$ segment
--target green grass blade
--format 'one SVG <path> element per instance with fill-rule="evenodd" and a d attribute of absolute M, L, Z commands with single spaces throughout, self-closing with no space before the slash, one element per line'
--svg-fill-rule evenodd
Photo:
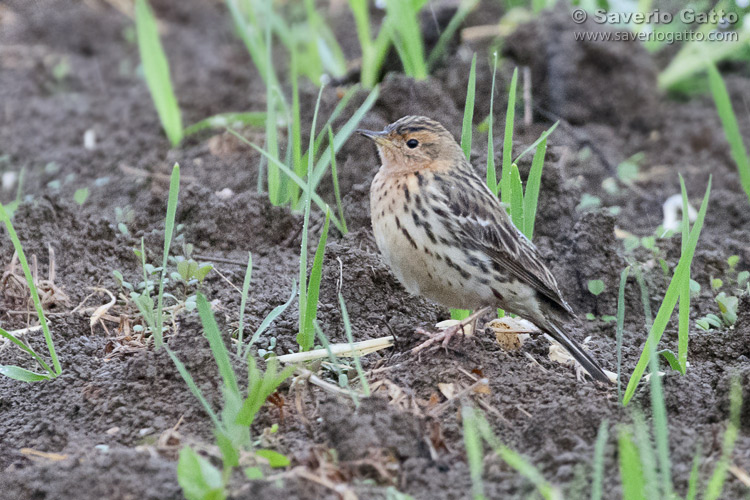
<path fill-rule="evenodd" d="M 662 489 L 662 498 L 668 499 L 672 498 L 673 492 L 669 451 L 669 432 L 661 378 L 659 374 L 659 358 L 656 353 L 655 344 L 650 345 L 651 350 L 649 362 L 649 366 L 651 374 L 650 381 L 650 389 L 652 417 L 652 423 L 655 441 L 659 470 L 661 476 L 659 481 Z"/>
<path fill-rule="evenodd" d="M 472 60 L 467 88 L 467 94 L 464 111 L 461 139 L 461 146 L 465 156 L 469 161 L 471 153 L 473 120 L 476 89 L 476 64 L 477 56 L 475 52 Z"/>
<path fill-rule="evenodd" d="M 226 347 L 223 340 L 209 303 L 203 294 L 199 292 L 197 294 L 197 307 L 204 331 L 204 333 L 209 342 L 210 347 L 225 385 L 233 394 L 239 394 L 239 388 L 236 377 L 230 361 L 229 352 Z"/>
<path fill-rule="evenodd" d="M 619 460 L 619 465 L 623 494 L 623 500 L 642 500 L 646 498 L 645 493 L 645 481 L 643 469 L 638 450 L 630 433 L 623 428 L 619 432 L 618 440 Z"/>
<path fill-rule="evenodd" d="M 674 56 L 669 64 L 658 76 L 657 82 L 660 89 L 669 89 L 676 86 L 696 73 L 702 71 L 710 64 L 714 64 L 747 47 L 750 37 L 750 30 L 741 29 L 736 31 L 737 35 L 737 40 L 720 40 L 696 39 L 683 44 L 679 52 Z M 708 32 L 717 28 L 717 22 L 710 22 L 701 23 L 696 31 L 705 37 Z M 716 12 L 728 10 L 728 2 L 716 2 L 712 10 Z M 718 21 L 720 16 L 715 16 Z"/>
<path fill-rule="evenodd" d="M 352 349 L 355 367 L 362 386 L 364 397 L 370 397 L 370 387 L 361 364 L 360 356 L 354 352 L 353 342 L 354 343 L 351 325 L 347 308 L 342 294 L 339 292 L 339 302 L 341 310 L 342 319 L 347 339 Z"/>
<path fill-rule="evenodd" d="M 344 144 L 354 132 L 362 119 L 375 103 L 379 95 L 379 88 L 376 86 L 371 92 L 362 104 L 351 117 L 339 130 L 334 137 L 334 146 L 333 151 L 338 152 Z M 315 191 L 323 177 L 331 161 L 331 153 L 330 149 L 325 149 L 315 166 L 312 176 L 312 190 Z"/>
<path fill-rule="evenodd" d="M 687 278 L 683 283 L 680 293 L 678 309 L 678 354 L 677 358 L 680 371 L 683 376 L 686 372 L 687 366 L 687 355 L 689 339 L 690 299 L 690 268 L 687 271 Z M 685 252 L 689 236 L 690 225 L 688 215 L 688 198 L 683 176 L 679 175 L 681 187 L 682 201 L 682 209 L 683 219 L 682 230 L 681 251 Z"/>
<path fill-rule="evenodd" d="M 481 437 L 477 428 L 476 415 L 474 409 L 470 407 L 462 407 L 462 414 L 464 443 L 471 476 L 472 486 L 472 494 L 473 500 L 481 500 L 485 499 L 482 477 L 483 467 L 483 453 Z"/>
<path fill-rule="evenodd" d="M 450 313 L 451 319 L 458 320 L 462 320 L 468 318 L 471 314 L 472 311 L 468 309 L 450 309 Z"/>
<path fill-rule="evenodd" d="M 427 68 L 430 72 L 444 54 L 448 44 L 464 20 L 468 15 L 476 6 L 480 0 L 464 0 L 460 3 L 456 12 L 440 35 L 436 44 L 430 53 L 427 60 Z"/>
<path fill-rule="evenodd" d="M 510 210 L 511 218 L 514 224 L 519 230 L 523 231 L 524 226 L 523 199 L 523 187 L 517 165 L 513 164 L 511 165 L 510 184 Z"/>
<path fill-rule="evenodd" d="M 243 344 L 244 324 L 244 318 L 252 272 L 252 256 L 251 252 L 248 252 L 248 261 L 244 277 L 241 297 L 241 301 L 239 314 L 238 337 L 237 355 L 241 356 Z"/>
<path fill-rule="evenodd" d="M 349 8 L 354 18 L 362 55 L 361 83 L 366 88 L 372 88 L 376 82 L 376 68 L 372 68 L 373 48 L 374 50 L 370 27 L 369 4 L 368 0 L 349 0 Z"/>
<path fill-rule="evenodd" d="M 164 284 L 166 276 L 169 252 L 174 231 L 177 204 L 178 200 L 180 181 L 180 166 L 175 162 L 170 180 L 170 185 L 168 199 L 167 213 L 165 221 L 165 229 L 164 248 L 159 288 L 157 300 L 156 323 L 156 328 L 154 332 L 155 346 L 157 350 L 163 345 L 163 309 Z"/>
<path fill-rule="evenodd" d="M 291 52 L 290 73 L 290 77 L 292 84 L 292 105 L 291 109 L 292 117 L 291 124 L 292 164 L 295 173 L 300 177 L 304 177 L 306 172 L 306 165 L 302 160 L 301 116 L 300 115 L 299 78 L 297 66 L 297 52 L 293 43 Z M 299 195 L 300 191 L 299 186 L 293 185 L 290 190 L 292 203 L 295 207 L 299 199 Z"/>
<path fill-rule="evenodd" d="M 634 268 L 634 273 L 641 292 L 641 301 L 644 311 L 644 319 L 647 328 L 650 328 L 653 322 L 653 316 L 650 301 L 650 294 L 642 272 L 641 266 L 636 265 Z"/>
<path fill-rule="evenodd" d="M 308 52 L 309 56 L 317 59 L 315 62 L 319 68 L 316 80 L 320 82 L 320 77 L 324 71 L 336 78 L 343 76 L 346 71 L 346 60 L 340 45 L 320 14 L 316 11 L 314 0 L 305 0 L 305 6 L 307 14 L 307 26 L 310 32 L 308 44 L 310 48 Z"/>
<path fill-rule="evenodd" d="M 322 143 L 327 134 L 327 129 L 341 114 L 346 108 L 351 100 L 357 92 L 359 86 L 352 86 L 339 101 L 331 114 L 320 131 L 315 138 L 314 145 L 314 151 L 320 151 Z M 311 149 L 309 148 L 304 153 L 302 157 L 302 164 L 306 167 L 308 164 L 308 159 Z M 300 175 L 301 178 L 304 175 Z"/>
<path fill-rule="evenodd" d="M 404 66 L 404 70 L 406 74 L 418 80 L 427 78 L 428 72 L 418 15 L 419 9 L 415 2 L 402 0 L 386 0 L 387 24 L 391 31 L 392 38 Z"/>
<path fill-rule="evenodd" d="M 149 279 L 146 269 L 146 254 L 144 238 L 142 236 L 141 243 L 140 256 L 145 288 L 143 294 L 148 301 L 150 301 L 151 287 L 148 285 Z M 157 335 L 152 332 L 156 332 L 156 318 L 154 315 L 153 307 L 149 308 L 142 308 L 140 300 L 137 304 L 142 316 L 145 320 L 148 327 L 151 331 L 153 335 Z"/>
<path fill-rule="evenodd" d="M 263 320 L 251 339 L 248 345 L 248 349 L 258 340 L 260 336 L 276 318 L 282 314 L 292 303 L 297 293 L 296 282 L 293 282 L 292 290 L 289 299 L 285 303 L 275 307 Z"/>
<path fill-rule="evenodd" d="M 271 358 L 267 361 L 265 373 L 261 373 L 258 369 L 254 358 L 248 355 L 247 359 L 248 363 L 248 388 L 247 392 L 248 396 L 244 401 L 234 423 L 242 426 L 249 427 L 253 422 L 258 412 L 268 398 L 284 380 L 290 376 L 296 368 L 290 365 L 280 372 L 278 372 L 278 363 L 276 359 Z"/>
<path fill-rule="evenodd" d="M 266 124 L 267 112 L 229 112 L 215 115 L 204 119 L 188 127 L 184 131 L 184 136 L 188 136 L 208 129 L 244 126 L 262 127 Z"/>
<path fill-rule="evenodd" d="M 377 77 L 380 73 L 384 64 L 386 56 L 388 55 L 392 40 L 390 35 L 390 31 L 384 24 L 380 30 L 374 41 L 371 60 L 372 73 L 375 77 L 374 84 L 377 83 Z"/>
<path fill-rule="evenodd" d="M 728 425 L 723 438 L 721 457 L 717 463 L 713 473 L 707 485 L 704 500 L 718 500 L 721 496 L 728 469 L 731 462 L 731 456 L 740 428 L 740 413 L 742 405 L 742 386 L 738 378 L 734 378 L 730 390 L 730 417 Z"/>
<path fill-rule="evenodd" d="M 267 68 L 265 41 L 256 19 L 246 20 L 238 3 L 238 0 L 225 0 L 226 4 L 231 16 L 237 32 L 244 44 L 250 55 L 252 60 L 264 81 L 270 78 L 276 83 L 276 79 L 275 75 L 268 75 L 273 72 L 273 68 Z M 254 9 L 249 9 L 248 14 L 254 13 Z"/>
<path fill-rule="evenodd" d="M 17 338 L 13 335 L 2 328 L 0 328 L 0 336 L 4 337 L 13 343 L 22 350 L 28 354 L 39 363 L 39 364 L 44 370 L 50 374 L 53 374 L 54 372 L 44 360 L 29 346 Z"/>
<path fill-rule="evenodd" d="M 299 281 L 300 285 L 298 306 L 299 316 L 299 333 L 303 333 L 306 323 L 305 316 L 307 309 L 307 271 L 308 239 L 309 223 L 311 208 L 311 201 L 316 195 L 312 183 L 313 166 L 316 148 L 315 143 L 315 135 L 317 119 L 323 88 L 322 85 L 319 91 L 312 122 L 307 157 L 307 181 L 305 185 L 300 184 L 300 187 L 304 189 L 304 198 L 305 204 L 301 239 L 300 268 Z M 321 206 L 323 200 L 320 200 L 318 206 Z"/>
<path fill-rule="evenodd" d="M 334 192 L 335 199 L 340 222 L 343 229 L 343 234 L 349 233 L 346 224 L 341 196 L 340 192 L 338 175 L 334 147 L 334 136 L 331 128 L 329 125 L 328 129 L 330 153 L 331 155 L 331 168 Z"/>
<path fill-rule="evenodd" d="M 172 360 L 181 376 L 188 386 L 189 389 L 196 399 L 198 399 L 204 409 L 211 419 L 213 424 L 216 429 L 222 429 L 222 425 L 218 417 L 211 406 L 205 398 L 187 369 L 172 350 L 166 344 L 165 350 Z"/>
<path fill-rule="evenodd" d="M 523 157 L 535 148 L 538 150 L 538 146 L 542 141 L 546 141 L 547 137 L 558 127 L 560 121 L 556 121 L 550 128 L 545 131 L 530 145 L 519 154 L 513 162 L 517 164 Z"/>
<path fill-rule="evenodd" d="M 522 231 L 529 240 L 533 239 L 534 228 L 540 189 L 542 172 L 546 153 L 547 142 L 546 138 L 538 143 L 532 163 L 523 200 L 524 225 Z"/>
<path fill-rule="evenodd" d="M 156 20 L 151 9 L 146 0 L 136 0 L 135 7 L 136 31 L 138 46 L 146 82 L 163 128 L 173 147 L 177 145 L 182 140 L 183 134 L 181 115 L 171 82 L 168 62 L 159 38 Z"/>
<path fill-rule="evenodd" d="M 688 487 L 686 495 L 685 500 L 695 500 L 697 496 L 697 491 L 699 475 L 699 467 L 702 461 L 701 454 L 702 456 L 700 442 L 696 448 L 693 460 L 691 471 L 688 482 Z"/>
<path fill-rule="evenodd" d="M 318 300 L 322 275 L 323 262 L 328 233 L 330 218 L 330 210 L 326 212 L 325 223 L 323 229 L 314 258 L 307 289 L 307 295 L 305 316 L 305 320 L 302 331 L 297 335 L 297 341 L 302 351 L 306 351 L 312 349 L 314 343 L 315 333 L 313 324 L 317 316 Z"/>
<path fill-rule="evenodd" d="M 278 160 L 273 158 L 264 150 L 258 146 L 250 142 L 239 134 L 229 128 L 228 131 L 240 139 L 241 141 L 250 146 L 266 158 L 270 163 L 274 163 L 289 179 L 299 186 L 307 194 L 309 185 L 297 176 L 291 169 Z M 311 192 L 311 200 L 324 213 L 327 209 L 327 205 L 317 193 Z M 336 216 L 331 215 L 331 221 L 338 230 L 343 234 L 345 234 L 343 226 Z"/>
<path fill-rule="evenodd" d="M 497 54 L 496 51 L 493 55 L 494 61 L 490 100 L 490 108 L 488 120 L 488 134 L 487 157 L 486 179 L 486 183 L 496 197 L 498 194 L 498 189 L 496 169 L 495 163 L 494 144 L 493 126 L 494 120 L 494 100 L 497 64 Z"/>
<path fill-rule="evenodd" d="M 224 500 L 226 496 L 222 474 L 208 459 L 204 458 L 187 446 L 180 450 L 177 468 L 177 475 L 178 483 L 183 491 L 184 497 L 188 500 Z"/>
<path fill-rule="evenodd" d="M 625 303 L 624 298 L 626 285 L 630 269 L 629 265 L 621 271 L 618 294 L 616 325 L 616 340 L 617 362 L 617 383 L 618 401 L 622 401 L 622 392 L 621 388 L 622 382 L 622 350 L 624 323 Z"/>
<path fill-rule="evenodd" d="M 593 473 L 591 495 L 591 500 L 601 500 L 603 491 L 604 463 L 604 455 L 608 438 L 608 422 L 605 418 L 600 424 L 595 445 L 593 464 Z"/>
<path fill-rule="evenodd" d="M 29 267 L 24 251 L 17 234 L 7 213 L 3 205 L 0 202 L 0 221 L 4 222 L 9 236 L 22 268 L 37 314 L 38 319 L 40 323 L 51 360 L 53 364 L 54 372 L 50 371 L 51 378 L 60 375 L 62 371 L 60 363 L 58 359 L 51 334 L 49 330 L 37 289 L 34 283 L 34 279 Z"/>
<path fill-rule="evenodd" d="M 659 498 L 659 478 L 657 472 L 657 460 L 651 439 L 651 435 L 644 416 L 640 411 L 635 411 L 633 415 L 633 425 L 636 447 L 638 448 L 644 476 L 646 496 L 647 499 L 655 498 Z"/>
<path fill-rule="evenodd" d="M 267 177 L 267 190 L 270 202 L 277 207 L 285 202 L 282 197 L 281 188 L 282 182 L 281 177 L 282 173 L 278 166 L 279 155 L 278 146 L 278 136 L 276 110 L 276 93 L 270 89 L 267 92 L 267 101 L 265 135 L 265 150 L 268 154 Z"/>
<path fill-rule="evenodd" d="M 495 436 L 487 422 L 481 414 L 477 414 L 476 418 L 478 431 L 484 439 L 493 449 L 496 454 L 512 468 L 530 481 L 534 485 L 541 496 L 547 500 L 562 500 L 562 495 L 558 488 L 554 486 L 546 480 L 539 470 L 529 462 L 520 454 L 506 446 Z"/>
<path fill-rule="evenodd" d="M 332 351 L 327 337 L 316 321 L 314 324 L 315 331 L 321 344 L 326 351 L 331 364 L 332 370 L 336 372 L 339 387 L 347 391 L 349 394 L 356 407 L 359 407 L 359 394 L 350 386 L 347 373 L 340 367 L 337 356 Z"/>
<path fill-rule="evenodd" d="M 50 373 L 40 374 L 17 366 L 9 365 L 0 365 L 0 375 L 2 375 L 12 379 L 24 382 L 37 382 L 54 378 L 54 373 Z"/>
<path fill-rule="evenodd" d="M 518 69 L 515 67 L 509 89 L 505 126 L 503 149 L 503 157 L 500 186 L 500 192 L 502 203 L 510 204 L 511 196 L 510 179 L 511 173 L 514 124 Z"/>
<path fill-rule="evenodd" d="M 726 86 L 719 72 L 713 64 L 707 65 L 709 85 L 716 105 L 718 114 L 721 120 L 726 137 L 730 145 L 730 151 L 739 171 L 740 181 L 743 188 L 750 200 L 750 158 L 744 145 L 737 121 Z"/>
<path fill-rule="evenodd" d="M 690 268 L 695 250 L 702 228 L 708 204 L 712 181 L 710 177 L 708 185 L 695 223 L 690 233 L 685 253 L 683 252 L 653 324 L 643 350 L 627 386 L 622 404 L 627 405 L 635 392 L 636 388 L 644 373 L 651 351 L 651 343 L 656 347 L 665 329 L 678 300 L 682 282 L 689 276 L 686 270 Z"/>

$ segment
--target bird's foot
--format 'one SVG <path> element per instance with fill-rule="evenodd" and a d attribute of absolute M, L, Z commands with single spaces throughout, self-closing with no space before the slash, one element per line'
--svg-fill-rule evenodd
<path fill-rule="evenodd" d="M 476 331 L 476 323 L 480 316 L 487 312 L 490 308 L 484 308 L 475 312 L 465 319 L 438 332 L 430 332 L 423 329 L 417 329 L 416 333 L 430 337 L 429 338 L 411 350 L 412 354 L 417 353 L 440 342 L 442 347 L 446 348 L 452 339 L 457 336 L 465 337 L 469 336 Z"/>
<path fill-rule="evenodd" d="M 459 323 L 437 332 L 431 332 L 420 328 L 416 329 L 416 333 L 429 337 L 428 339 L 412 349 L 411 353 L 417 353 L 429 347 L 439 343 L 440 343 L 445 349 L 455 336 L 466 337 L 471 326 Z"/>

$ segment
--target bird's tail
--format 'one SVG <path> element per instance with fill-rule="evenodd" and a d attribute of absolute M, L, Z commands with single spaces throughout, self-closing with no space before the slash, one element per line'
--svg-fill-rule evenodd
<path fill-rule="evenodd" d="M 580 363 L 587 372 L 591 375 L 593 379 L 610 385 L 612 382 L 599 365 L 575 340 L 569 338 L 562 326 L 557 322 L 553 320 L 547 322 L 542 326 L 542 330 L 558 342 L 572 355 L 574 359 Z"/>

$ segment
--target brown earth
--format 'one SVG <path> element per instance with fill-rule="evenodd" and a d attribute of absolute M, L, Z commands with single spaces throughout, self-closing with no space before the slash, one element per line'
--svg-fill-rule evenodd
<path fill-rule="evenodd" d="M 142 347 L 113 357 L 115 323 L 90 328 L 89 315 L 69 312 L 97 286 L 119 291 L 111 272 L 119 269 L 130 282 L 138 279 L 141 267 L 132 251 L 144 236 L 152 263 L 160 256 L 169 167 L 179 161 L 184 175 L 177 218 L 183 237 L 200 255 L 240 261 L 253 253 L 254 271 L 246 318 L 250 331 L 277 305 L 286 301 L 298 272 L 300 214 L 273 206 L 256 190 L 259 155 L 224 134 L 203 133 L 170 150 L 138 68 L 131 21 L 105 1 L 0 2 L 0 172 L 26 170 L 25 199 L 13 218 L 27 255 L 36 255 L 42 275 L 48 273 L 48 247 L 55 249 L 56 283 L 70 298 L 48 312 L 64 375 L 53 381 L 31 385 L 0 378 L 0 497 L 18 499 L 181 498 L 176 476 L 176 453 L 181 444 L 210 445 L 212 425 L 165 353 Z M 390 485 L 418 499 L 468 498 L 470 486 L 457 403 L 434 415 L 426 406 L 432 397 L 442 403 L 438 383 L 470 384 L 468 372 L 489 378 L 489 393 L 470 397 L 490 409 L 486 415 L 502 442 L 521 452 L 572 499 L 586 494 L 598 424 L 606 418 L 611 428 L 631 421 L 632 412 L 618 404 L 616 392 L 577 381 L 572 370 L 549 361 L 545 339 L 530 339 L 520 351 L 504 352 L 488 333 L 449 349 L 410 355 L 407 350 L 419 340 L 413 331 L 449 317 L 447 310 L 405 293 L 379 258 L 369 228 L 368 188 L 378 166 L 375 151 L 355 137 L 337 155 L 349 233 L 343 237 L 332 231 L 326 256 L 318 320 L 333 341 L 345 340 L 337 298 L 339 278 L 357 340 L 395 333 L 399 341 L 393 350 L 364 358 L 371 382 L 386 381 L 393 392 L 353 405 L 314 388 L 303 392 L 304 416 L 298 413 L 287 385 L 280 391 L 286 402 L 283 411 L 267 404 L 254 425 L 256 436 L 276 422 L 280 427 L 270 444 L 298 464 L 320 473 L 324 463 L 361 498 L 386 498 Z M 698 206 L 710 175 L 714 176 L 709 208 L 692 271 L 703 291 L 693 301 L 692 320 L 718 311 L 709 283 L 714 276 L 728 280 L 728 256 L 740 255 L 739 271 L 750 267 L 750 211 L 710 96 L 672 99 L 656 89 L 657 61 L 637 45 L 574 42 L 569 17 L 560 10 L 519 29 L 504 46 L 495 105 L 497 132 L 503 122 L 507 87 L 513 67 L 522 64 L 532 68 L 535 111 L 531 127 L 518 118 L 513 151 L 523 151 L 557 117 L 566 120 L 550 138 L 534 239 L 558 278 L 567 301 L 581 314 L 615 315 L 618 275 L 627 262 L 643 261 L 654 313 L 669 282 L 648 250 L 627 254 L 614 229 L 651 236 L 662 220 L 661 203 L 679 190 L 678 172 L 684 175 L 692 204 Z M 264 87 L 230 25 L 228 15 L 216 1 L 154 2 L 185 124 L 219 112 L 264 109 Z M 706 480 L 718 458 L 728 413 L 728 385 L 733 372 L 749 377 L 750 318 L 745 297 L 736 326 L 704 333 L 692 324 L 688 376 L 670 372 L 663 378 L 676 489 L 684 493 L 696 444 L 703 443 L 702 476 Z M 487 51 L 481 45 L 461 46 L 423 83 L 390 73 L 381 87 L 381 97 L 361 125 L 375 129 L 406 114 L 427 114 L 459 134 L 471 50 Z M 169 342 L 215 408 L 221 403 L 220 379 L 196 314 L 182 314 Z M 291 473 L 281 481 L 233 482 L 233 498 L 340 498 L 330 490 Z M 647 334 L 639 288 L 631 277 L 627 291 L 622 370 L 631 373 Z M 609 370 L 616 370 L 614 323 L 582 320 L 571 330 Z M 486 462 L 484 481 L 490 498 L 526 498 L 534 487 L 495 457 Z M 240 295 L 213 271 L 202 286 L 225 332 L 237 324 Z M 295 350 L 297 311 L 294 304 L 261 337 L 257 346 L 281 354 Z M 741 111 L 750 85 L 750 68 L 734 65 L 726 79 L 746 140 L 750 139 L 750 114 Z M 27 326 L 26 303 L 11 296 L 0 288 L 0 324 L 9 331 Z M 643 152 L 639 177 L 608 195 L 601 182 L 614 174 L 618 163 Z M 479 56 L 475 124 L 489 112 L 490 61 Z M 750 471 L 750 405 L 746 405 L 732 463 Z M 615 446 L 611 440 L 606 451 L 606 498 L 620 497 Z M 680 238 L 656 240 L 671 269 L 679 259 Z M 317 89 L 306 83 L 302 90 L 302 121 L 309 125 Z M 236 286 L 242 283 L 244 267 L 218 262 L 215 267 Z M 487 142 L 476 132 L 472 158 L 477 169 L 484 169 Z M 748 490 L 731 475 L 722 498 L 746 498 Z M 341 89 L 323 90 L 322 118 L 331 113 Z M 0 238 L 0 267 L 8 267 L 14 252 L 6 235 Z M 600 196 L 602 208 L 576 210 L 584 192 Z M 0 350 L 3 364 L 29 364 L 15 349 Z M 352 21 L 341 13 L 333 15 L 333 28 L 351 33 Z M 632 404 L 650 415 L 648 389 L 641 389 Z M 597 298 L 586 291 L 590 279 L 603 279 L 607 289 Z M 91 196 L 81 208 L 72 200 L 74 190 L 89 186 Z M 65 455 L 61 461 L 31 457 L 24 448 Z M 98 141 L 94 150 L 83 148 L 84 131 L 94 129 Z M 662 342 L 676 350 L 676 324 L 671 323 Z M 485 16 L 474 15 L 469 21 L 486 23 L 502 14 L 491 8 Z M 52 70 L 64 61 L 70 72 L 57 79 Z M 331 199 L 330 179 L 322 182 L 320 194 Z M 349 115 L 366 95 L 361 90 L 348 109 Z M 500 162 L 503 141 L 498 133 L 494 150 Z M 323 220 L 318 213 L 313 220 L 316 240 Z M 263 142 L 259 130 L 246 130 L 250 139 Z M 99 295 L 86 303 L 94 307 L 109 300 Z M 526 157 L 519 165 L 524 177 L 531 161 Z M 226 200 L 215 194 L 227 187 L 233 192 Z M 3 203 L 12 200 L 13 192 L 0 192 Z M 124 220 L 129 234 L 117 229 Z"/>

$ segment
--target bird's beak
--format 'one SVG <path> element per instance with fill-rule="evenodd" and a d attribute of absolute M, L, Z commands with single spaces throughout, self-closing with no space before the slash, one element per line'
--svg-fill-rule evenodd
<path fill-rule="evenodd" d="M 361 135 L 373 141 L 378 145 L 385 145 L 388 141 L 387 137 L 389 132 L 383 131 L 372 131 L 363 129 L 359 129 L 355 131 Z"/>

